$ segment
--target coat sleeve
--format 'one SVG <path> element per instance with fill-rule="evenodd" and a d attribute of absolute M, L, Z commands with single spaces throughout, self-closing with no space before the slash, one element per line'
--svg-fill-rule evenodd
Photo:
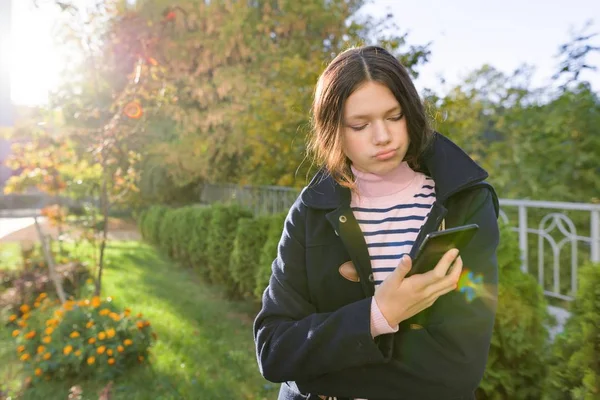
<path fill-rule="evenodd" d="M 314 378 L 320 375 L 370 363 L 382 362 L 386 359 L 373 340 L 370 325 L 371 297 L 347 305 L 331 313 L 318 313 L 310 300 L 305 263 L 305 207 L 298 199 L 288 214 L 278 248 L 278 254 L 272 265 L 272 275 L 268 286 L 263 294 L 262 307 L 255 320 L 253 329 L 259 367 L 262 375 L 268 380 L 274 382 L 293 381 Z"/>
<path fill-rule="evenodd" d="M 329 394 L 338 396 L 357 395 L 368 397 L 370 393 L 381 393 L 384 386 L 389 384 L 393 390 L 401 389 L 407 398 L 429 398 L 426 391 L 431 390 L 430 395 L 435 398 L 435 393 L 442 391 L 450 396 L 473 392 L 478 386 L 484 373 L 491 341 L 496 309 L 498 274 L 496 250 L 499 242 L 499 233 L 493 188 L 477 196 L 466 223 L 477 223 L 481 229 L 461 254 L 463 261 L 463 275 L 473 277 L 477 287 L 474 291 L 466 290 L 457 290 L 439 298 L 425 315 L 422 329 L 411 329 L 403 323 L 399 332 L 395 334 L 387 351 L 391 353 L 392 359 L 390 363 L 348 369 L 303 382 L 296 383 L 303 392 Z M 372 384 L 374 379 L 380 383 L 379 388 Z M 471 298 L 472 293 L 479 295 Z"/>

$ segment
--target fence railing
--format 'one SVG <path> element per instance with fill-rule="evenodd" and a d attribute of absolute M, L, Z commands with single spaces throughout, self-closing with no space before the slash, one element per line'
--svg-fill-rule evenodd
<path fill-rule="evenodd" d="M 600 204 L 574 203 L 522 200 L 500 199 L 501 210 L 500 217 L 502 221 L 512 226 L 512 230 L 518 233 L 519 246 L 521 254 L 521 270 L 536 276 L 546 295 L 555 298 L 570 301 L 577 291 L 577 272 L 579 267 L 587 262 L 600 263 Z M 273 186 L 241 186 L 233 184 L 207 184 L 203 186 L 200 201 L 205 204 L 234 202 L 250 209 L 256 214 L 265 214 L 286 212 L 298 196 L 300 190 L 292 188 Z M 569 255 L 565 254 L 565 245 L 569 245 Z M 572 218 L 568 213 L 580 213 Z M 535 263 L 538 270 L 533 269 Z M 535 236 L 534 241 L 529 237 Z"/>

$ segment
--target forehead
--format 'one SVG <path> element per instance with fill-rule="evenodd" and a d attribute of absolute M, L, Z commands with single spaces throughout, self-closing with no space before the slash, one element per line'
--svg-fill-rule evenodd
<path fill-rule="evenodd" d="M 349 96 L 344 105 L 344 118 L 355 118 L 377 116 L 383 114 L 400 105 L 389 88 L 381 83 L 369 81 L 361 85 Z"/>

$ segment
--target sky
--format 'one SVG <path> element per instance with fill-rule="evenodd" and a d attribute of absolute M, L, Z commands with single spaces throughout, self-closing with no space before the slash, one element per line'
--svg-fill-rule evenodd
<path fill-rule="evenodd" d="M 558 60 L 556 56 L 560 45 L 569 40 L 571 32 L 580 30 L 589 19 L 594 23 L 589 32 L 600 32 L 600 0 L 505 0 L 501 1 L 463 0 L 423 0 L 417 1 L 395 0 L 373 0 L 363 11 L 376 15 L 384 15 L 391 10 L 400 29 L 408 32 L 408 44 L 423 44 L 431 42 L 432 54 L 428 63 L 420 68 L 420 75 L 415 83 L 420 92 L 427 87 L 443 94 L 453 85 L 460 83 L 468 73 L 487 63 L 508 74 L 524 63 L 535 67 L 533 85 L 545 85 L 557 70 Z M 13 0 L 12 71 L 12 99 L 17 104 L 39 104 L 46 101 L 48 91 L 59 83 L 60 66 L 70 61 L 61 57 L 52 43 L 52 32 L 53 18 L 35 11 L 26 0 Z M 600 92 L 600 71 L 589 72 L 583 77 L 590 81 L 594 90 Z M 588 61 L 600 68 L 600 53 Z M 594 43 L 600 47 L 600 35 Z M 440 83 L 440 76 L 444 77 L 446 85 Z"/>

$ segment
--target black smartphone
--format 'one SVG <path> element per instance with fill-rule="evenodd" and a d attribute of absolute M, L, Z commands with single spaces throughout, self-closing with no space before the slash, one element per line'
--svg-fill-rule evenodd
<path fill-rule="evenodd" d="M 456 247 L 460 252 L 471 240 L 480 227 L 476 224 L 471 224 L 463 226 L 451 228 L 446 230 L 433 232 L 428 234 L 423 241 L 414 258 L 412 267 L 407 276 L 424 273 L 433 269 L 437 264 L 442 256 L 449 250 Z"/>

